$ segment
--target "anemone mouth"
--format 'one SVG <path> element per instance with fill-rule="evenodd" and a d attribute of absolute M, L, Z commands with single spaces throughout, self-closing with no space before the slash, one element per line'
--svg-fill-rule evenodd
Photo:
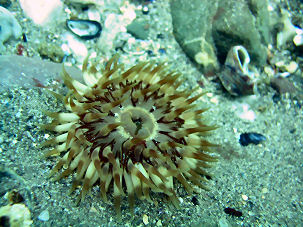
<path fill-rule="evenodd" d="M 63 155 L 52 171 L 51 176 L 59 172 L 56 180 L 75 173 L 72 191 L 80 185 L 81 189 L 79 200 L 84 198 L 90 188 L 97 184 L 100 188 L 102 198 L 106 201 L 109 188 L 113 187 L 114 202 L 116 211 L 120 215 L 120 207 L 121 197 L 127 193 L 130 206 L 133 210 L 135 194 L 138 198 L 151 201 L 148 191 L 160 192 L 166 194 L 174 205 L 178 206 L 178 200 L 174 188 L 174 180 L 179 181 L 189 193 L 194 192 L 193 188 L 189 182 L 202 188 L 208 189 L 202 182 L 206 181 L 205 176 L 209 176 L 205 169 L 210 167 L 210 163 L 218 160 L 211 154 L 211 147 L 216 146 L 205 139 L 205 133 L 216 128 L 205 124 L 201 115 L 206 109 L 196 109 L 193 103 L 204 94 L 192 95 L 192 91 L 178 91 L 180 74 L 168 71 L 166 67 L 162 64 L 156 66 L 148 63 L 140 63 L 126 71 L 122 71 L 123 66 L 116 63 L 118 58 L 112 57 L 101 74 L 94 66 L 88 67 L 87 59 L 83 65 L 84 80 L 86 85 L 71 78 L 64 70 L 63 74 L 64 82 L 71 91 L 66 97 L 62 97 L 67 113 L 47 113 L 55 120 L 51 123 L 41 127 L 56 132 L 60 134 L 43 145 L 56 147 L 47 152 L 46 156 Z"/>
<path fill-rule="evenodd" d="M 128 137 L 142 139 L 147 140 L 151 140 L 155 137 L 157 132 L 158 124 L 152 113 L 151 113 L 144 109 L 140 107 L 127 107 L 120 113 L 119 118 L 120 116 L 119 121 L 122 122 L 122 128 L 121 132 L 123 136 Z"/>

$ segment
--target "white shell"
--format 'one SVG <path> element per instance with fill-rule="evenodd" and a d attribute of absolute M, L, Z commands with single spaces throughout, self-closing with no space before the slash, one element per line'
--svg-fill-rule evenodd
<path fill-rule="evenodd" d="M 102 28 L 100 23 L 96 21 L 90 20 L 67 20 L 66 23 L 67 26 L 70 31 L 79 37 L 83 39 L 92 39 L 97 37 L 100 36 L 100 35 Z"/>

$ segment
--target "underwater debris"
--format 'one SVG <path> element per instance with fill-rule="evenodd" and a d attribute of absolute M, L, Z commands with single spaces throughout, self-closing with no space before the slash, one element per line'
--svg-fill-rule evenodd
<path fill-rule="evenodd" d="M 88 20 L 84 20 L 78 19 L 74 20 L 70 19 L 66 21 L 66 25 L 69 30 L 74 34 L 80 38 L 86 40 L 92 39 L 100 36 L 102 29 L 101 25 L 98 21 Z"/>
<path fill-rule="evenodd" d="M 253 73 L 249 71 L 248 66 L 250 62 L 250 58 L 248 53 L 246 49 L 242 46 L 238 45 L 231 48 L 227 56 L 224 66 L 223 71 L 219 74 L 219 78 L 221 82 L 224 87 L 231 95 L 236 96 L 246 95 L 250 95 L 254 93 L 254 83 L 252 79 Z"/>
<path fill-rule="evenodd" d="M 266 137 L 261 134 L 252 132 L 248 133 L 244 133 L 240 135 L 240 137 L 239 141 L 242 146 L 248 146 L 249 144 L 253 144 L 257 145 L 262 142 L 266 140 Z"/>

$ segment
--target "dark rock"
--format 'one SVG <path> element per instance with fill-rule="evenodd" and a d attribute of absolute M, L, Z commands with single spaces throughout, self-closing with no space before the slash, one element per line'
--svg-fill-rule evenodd
<path fill-rule="evenodd" d="M 275 77 L 271 79 L 270 84 L 279 94 L 288 93 L 293 93 L 297 90 L 296 89 L 293 83 L 286 78 L 282 77 Z"/>
<path fill-rule="evenodd" d="M 193 204 L 197 206 L 198 204 L 199 206 L 199 202 L 198 199 L 194 196 L 193 196 L 191 201 L 192 201 Z"/>
<path fill-rule="evenodd" d="M 1 216 L 0 219 L 0 226 L 6 227 L 10 227 L 10 218 L 7 216 Z"/>
<path fill-rule="evenodd" d="M 281 101 L 281 95 L 280 95 L 276 93 L 276 94 L 273 95 L 272 99 L 274 103 L 277 103 Z"/>

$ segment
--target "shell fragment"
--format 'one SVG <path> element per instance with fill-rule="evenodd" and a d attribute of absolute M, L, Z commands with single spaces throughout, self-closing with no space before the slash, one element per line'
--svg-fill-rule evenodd
<path fill-rule="evenodd" d="M 90 20 L 81 20 L 79 19 L 75 20 L 71 20 L 71 19 L 66 21 L 66 25 L 69 30 L 80 38 L 87 40 L 95 38 L 100 36 L 100 35 L 102 28 L 100 23 L 96 21 Z"/>

